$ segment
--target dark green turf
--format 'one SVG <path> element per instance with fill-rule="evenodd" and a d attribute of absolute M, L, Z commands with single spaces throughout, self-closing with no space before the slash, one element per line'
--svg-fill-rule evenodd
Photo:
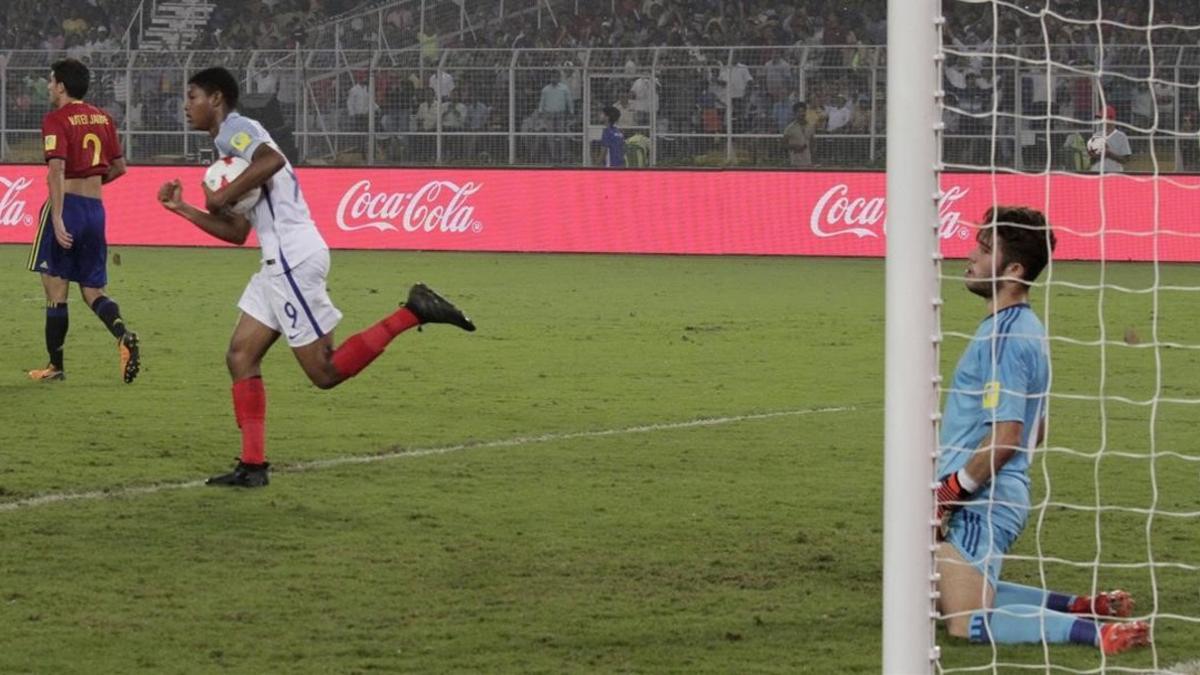
<path fill-rule="evenodd" d="M 223 358 L 240 291 L 257 264 L 253 251 L 122 248 L 122 265 L 110 267 L 112 295 L 143 340 L 145 369 L 135 385 L 121 385 L 113 341 L 76 296 L 72 300 L 66 383 L 43 386 L 25 381 L 23 371 L 43 364 L 41 291 L 20 247 L 0 247 L 0 281 L 10 291 L 0 313 L 4 342 L 0 368 L 0 505 L 47 495 L 112 489 L 115 496 L 0 510 L 0 673 L 878 672 L 880 631 L 883 295 L 881 262 L 840 260 L 334 252 L 330 290 L 346 317 L 336 333 L 342 339 L 391 311 L 413 281 L 424 281 L 465 307 L 481 328 L 473 335 L 442 326 L 402 335 L 367 372 L 331 392 L 312 388 L 282 344 L 266 360 L 269 455 L 282 470 L 265 491 L 231 492 L 199 487 L 122 494 L 123 489 L 194 481 L 227 468 L 239 449 Z M 1054 399 L 1050 443 L 1084 453 L 1044 452 L 1035 466 L 1035 498 L 1056 501 L 1197 510 L 1196 461 L 1121 459 L 1114 451 L 1147 454 L 1153 413 L 1156 447 L 1194 456 L 1194 407 Z M 1095 341 L 1102 325 L 1116 344 L 1104 350 L 1055 342 L 1055 390 L 1094 397 L 1103 371 L 1107 395 L 1199 398 L 1197 351 L 1125 347 L 1126 327 L 1151 340 L 1151 295 L 1105 294 L 1102 317 L 1096 291 L 1058 289 L 1050 296 L 1052 333 Z M 1093 515 L 1052 508 L 1018 542 L 1018 555 L 1043 553 L 1078 561 L 1147 561 L 1146 517 L 1114 514 L 1102 518 L 1098 553 Z M 1197 615 L 1195 572 L 1102 569 L 1099 583 L 1124 585 L 1162 613 Z M 1200 562 L 1192 521 L 1159 517 L 1148 528 L 1156 560 Z M 1160 339 L 1190 343 L 1199 313 L 1190 293 L 1164 293 L 1159 297 Z M 1200 653 L 1196 624 L 1163 618 L 1157 622 L 1160 666 Z M 945 330 L 970 333 L 983 310 L 979 301 L 948 281 Z M 987 666 L 993 650 L 942 640 L 947 667 Z M 1053 588 L 1087 589 L 1090 568 L 1050 564 L 1043 569 Z M 408 451 L 413 455 L 292 472 L 295 463 Z M 1099 668 L 1097 652 L 1055 647 L 1054 663 L 1077 669 Z M 1153 282 L 1149 266 L 1112 266 L 1107 280 L 1133 286 Z M 1003 663 L 1042 664 L 1041 646 L 998 650 Z M 1059 265 L 1055 278 L 1096 281 L 1095 265 Z M 1200 285 L 1200 272 L 1171 266 L 1160 283 Z M 1020 560 L 1006 568 L 1016 581 L 1037 582 L 1043 570 Z M 1149 668 L 1153 654 L 1144 651 L 1107 664 Z M 964 342 L 948 336 L 944 359 L 947 375 Z M 688 426 L 691 421 L 844 408 Z"/>

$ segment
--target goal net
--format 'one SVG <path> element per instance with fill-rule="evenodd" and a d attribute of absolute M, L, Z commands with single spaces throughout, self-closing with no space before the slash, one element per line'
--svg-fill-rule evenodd
<path fill-rule="evenodd" d="M 1148 622 L 1152 644 L 1120 654 L 1050 641 L 1011 645 L 995 637 L 977 643 L 948 636 L 935 604 L 938 580 L 932 577 L 933 534 L 921 541 L 926 568 L 906 571 L 910 584 L 932 592 L 912 618 L 933 623 L 911 655 L 929 672 L 1200 672 L 1200 445 L 1194 438 L 1200 419 L 1200 200 L 1200 2 L 1177 0 L 946 0 L 893 2 L 889 15 L 889 59 L 898 58 L 895 22 L 933 22 L 933 134 L 917 126 L 897 127 L 889 109 L 889 247 L 905 228 L 904 194 L 939 222 L 931 241 L 937 263 L 935 299 L 922 310 L 932 316 L 936 403 L 952 394 L 952 373 L 986 311 L 980 300 L 963 289 L 963 259 L 975 245 L 972 227 L 992 205 L 1019 205 L 1040 209 L 1054 226 L 1059 246 L 1029 294 L 1032 307 L 1047 329 L 1051 368 L 1044 444 L 1030 455 L 1031 503 L 1025 528 L 1004 558 L 1000 579 L 1051 592 L 1087 596 L 1122 588 L 1135 598 L 1132 616 L 1115 620 Z M 893 190 L 895 134 L 917 137 L 936 146 L 934 204 L 917 204 L 930 193 Z M 905 672 L 914 661 L 892 660 L 899 639 L 895 632 L 898 569 L 892 564 L 897 529 L 889 525 L 885 541 L 885 672 Z M 889 363 L 888 473 L 903 444 L 896 440 L 894 379 L 904 376 Z M 911 70 L 889 62 L 889 106 L 902 105 L 897 77 L 924 86 Z M 905 509 L 929 528 L 932 497 Z M 888 477 L 885 512 L 896 504 L 895 476 Z M 889 361 L 902 354 L 889 327 Z M 897 282 L 890 268 L 900 265 L 889 249 L 889 285 Z M 928 443 L 928 430 L 918 429 L 915 438 Z M 893 321 L 893 290 L 889 289 L 889 322 Z"/>

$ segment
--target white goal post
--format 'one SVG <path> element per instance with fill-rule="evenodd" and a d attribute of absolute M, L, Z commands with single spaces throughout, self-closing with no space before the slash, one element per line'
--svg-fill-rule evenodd
<path fill-rule="evenodd" d="M 940 78 L 938 28 L 939 0 L 888 0 L 887 28 L 887 205 L 885 401 L 883 620 L 883 672 L 911 674 L 931 672 L 937 656 L 934 641 L 934 581 L 932 577 L 934 453 L 937 447 L 936 424 L 939 396 L 938 370 L 940 273 L 938 237 L 938 160 L 939 112 L 935 96 Z"/>
<path fill-rule="evenodd" d="M 1200 615 L 1195 595 L 1200 556 L 1195 475 L 1200 459 L 1193 430 L 1200 401 L 1200 341 L 1195 328 L 1200 311 L 1200 224 L 1200 3 L 1184 0 L 887 0 L 887 190 L 882 637 L 882 669 L 884 673 L 1057 672 L 1200 673 Z M 1053 226 L 1052 257 L 1029 281 L 1037 337 L 1049 358 L 1046 389 L 1028 393 L 1043 400 L 1029 418 L 1046 436 L 1025 441 L 1029 493 L 1018 491 L 1022 519 L 1006 541 L 988 543 L 989 585 L 981 596 L 938 617 L 934 494 L 942 397 L 987 393 L 987 388 L 956 389 L 944 359 L 986 338 L 969 327 L 979 325 L 958 262 L 943 274 L 943 257 L 988 256 L 967 228 L 945 229 L 1001 204 L 1036 208 Z M 938 643 L 938 619 L 945 618 L 956 635 L 970 636 Z M 1001 349 L 1013 323 L 999 330 L 984 325 Z M 994 526 L 975 526 L 972 542 Z M 943 313 L 942 289 L 954 303 Z M 961 596 L 961 584 L 941 589 Z"/>

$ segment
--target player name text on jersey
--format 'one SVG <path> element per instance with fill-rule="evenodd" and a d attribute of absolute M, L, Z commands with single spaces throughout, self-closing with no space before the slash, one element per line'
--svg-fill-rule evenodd
<path fill-rule="evenodd" d="M 107 116 L 102 114 L 78 114 L 74 115 L 70 115 L 66 117 L 72 126 L 80 126 L 92 124 L 105 126 L 109 124 L 109 120 Z"/>

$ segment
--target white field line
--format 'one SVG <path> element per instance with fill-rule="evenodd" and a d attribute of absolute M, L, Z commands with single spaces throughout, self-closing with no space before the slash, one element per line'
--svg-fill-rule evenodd
<path fill-rule="evenodd" d="M 277 466 L 272 473 L 297 473 L 343 466 L 447 454 L 467 450 L 481 450 L 512 447 L 585 438 L 595 438 L 724 425 L 733 423 L 817 414 L 856 411 L 854 406 L 788 410 L 732 416 L 693 419 L 686 421 L 597 430 L 524 436 L 490 441 L 472 442 L 425 448 L 404 449 L 375 454 L 339 457 Z M 89 501 L 131 497 L 204 486 L 204 479 L 183 482 L 163 483 L 103 490 L 76 492 L 50 493 L 9 502 L 0 503 L 0 512 L 12 511 L 72 501 Z"/>

